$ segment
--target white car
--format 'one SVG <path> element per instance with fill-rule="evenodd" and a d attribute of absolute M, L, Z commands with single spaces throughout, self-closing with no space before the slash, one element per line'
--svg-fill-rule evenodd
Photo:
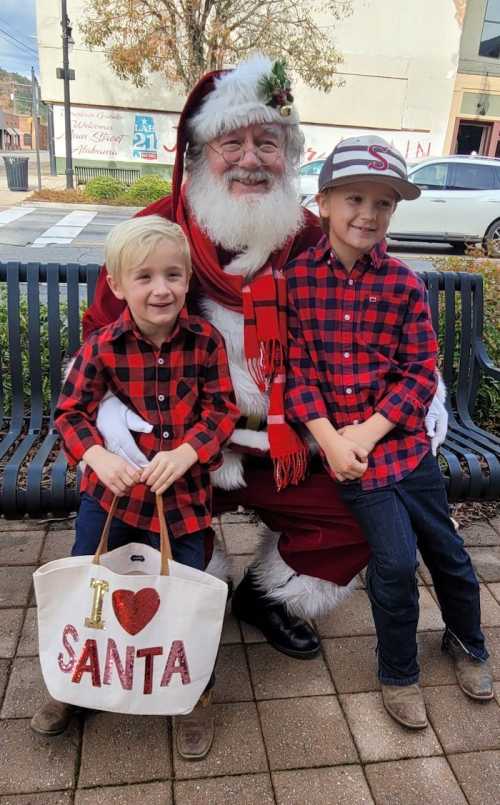
<path fill-rule="evenodd" d="M 400 202 L 393 216 L 388 234 L 392 239 L 425 242 L 441 242 L 462 247 L 464 243 L 484 243 L 498 240 L 498 244 L 490 244 L 490 254 L 500 257 L 500 159 L 475 156 L 447 156 L 424 160 L 408 168 L 408 178 L 422 189 L 422 194 L 417 200 Z M 317 191 L 317 174 L 316 187 L 310 190 L 311 195 L 303 198 L 303 205 L 317 214 L 318 210 L 314 195 Z"/>
<path fill-rule="evenodd" d="M 474 156 L 450 156 L 425 160 L 415 165 L 408 171 L 408 178 L 422 189 L 422 194 L 417 200 L 400 202 L 392 218 L 389 233 L 390 238 L 401 240 L 443 242 L 461 246 L 466 242 L 483 242 L 500 239 L 500 159 Z"/>
<path fill-rule="evenodd" d="M 315 195 L 318 191 L 318 180 L 321 169 L 325 161 L 324 159 L 319 159 L 304 164 L 300 167 L 299 174 L 299 188 L 300 196 L 302 200 L 311 195 Z"/>

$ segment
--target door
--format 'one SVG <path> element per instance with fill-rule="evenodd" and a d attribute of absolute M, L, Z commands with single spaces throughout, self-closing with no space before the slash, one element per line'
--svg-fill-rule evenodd
<path fill-rule="evenodd" d="M 465 240 L 469 237 L 481 239 L 484 235 L 487 228 L 495 218 L 500 218 L 500 167 L 471 160 L 471 163 L 459 162 L 449 164 L 448 187 L 446 210 L 447 231 L 451 235 Z"/>
<path fill-rule="evenodd" d="M 403 235 L 411 235 L 413 239 L 418 240 L 418 235 L 444 235 L 446 224 L 445 214 L 447 199 L 449 194 L 446 189 L 448 174 L 448 162 L 436 162 L 420 167 L 416 167 L 409 175 L 409 179 L 421 188 L 422 192 L 421 196 L 415 201 L 400 201 L 392 219 L 389 232 L 390 237 L 397 238 L 398 234 Z"/>

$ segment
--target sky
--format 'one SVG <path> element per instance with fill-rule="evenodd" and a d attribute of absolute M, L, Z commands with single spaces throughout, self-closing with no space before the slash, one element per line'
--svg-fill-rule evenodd
<path fill-rule="evenodd" d="M 0 5 L 0 67 L 9 71 L 14 71 L 29 77 L 31 73 L 31 66 L 33 65 L 37 74 L 39 73 L 38 66 L 36 27 L 35 0 L 1 0 Z M 14 41 L 12 37 L 18 41 Z"/>

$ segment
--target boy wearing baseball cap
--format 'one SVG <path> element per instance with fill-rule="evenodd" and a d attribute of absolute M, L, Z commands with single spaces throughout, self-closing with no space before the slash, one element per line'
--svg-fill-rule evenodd
<path fill-rule="evenodd" d="M 446 627 L 442 647 L 453 659 L 460 688 L 473 699 L 493 699 L 492 676 L 480 623 L 479 586 L 468 554 L 450 519 L 443 479 L 424 427 L 424 416 L 437 387 L 437 343 L 422 281 L 404 263 L 388 255 L 385 238 L 393 212 L 401 199 L 412 200 L 420 195 L 419 189 L 407 180 L 406 161 L 396 149 L 379 137 L 364 136 L 342 140 L 325 162 L 319 178 L 318 204 L 325 238 L 287 266 L 289 347 L 285 412 L 292 423 L 304 423 L 320 447 L 330 476 L 340 483 L 341 496 L 359 522 L 372 550 L 366 580 L 378 639 L 378 666 L 384 704 L 391 716 L 406 727 L 417 729 L 427 726 L 425 704 L 418 684 L 419 672 L 416 637 L 419 608 L 415 573 L 417 544 L 430 571 Z"/>

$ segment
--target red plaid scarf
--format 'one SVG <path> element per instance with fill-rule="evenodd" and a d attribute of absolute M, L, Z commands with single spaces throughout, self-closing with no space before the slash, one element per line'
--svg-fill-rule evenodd
<path fill-rule="evenodd" d="M 208 296 L 229 309 L 242 313 L 244 317 L 244 348 L 249 372 L 260 390 L 269 391 L 268 433 L 275 480 L 279 491 L 291 483 L 298 483 L 304 476 L 307 464 L 307 449 L 297 434 L 285 421 L 284 399 L 287 334 L 286 310 L 287 306 L 286 287 L 283 269 L 288 259 L 293 242 L 291 237 L 282 249 L 272 255 L 268 264 L 246 285 L 242 277 L 226 274 L 220 265 L 215 247 L 199 228 L 194 219 L 187 211 L 184 187 L 176 212 L 176 219 L 183 229 L 190 243 L 192 258 L 200 285 Z"/>

